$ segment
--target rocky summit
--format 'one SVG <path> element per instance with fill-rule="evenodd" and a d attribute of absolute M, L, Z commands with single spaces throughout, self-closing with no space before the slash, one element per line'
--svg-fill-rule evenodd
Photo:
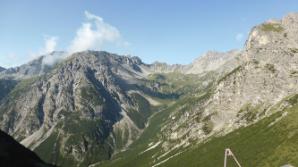
<path fill-rule="evenodd" d="M 231 148 L 243 166 L 266 167 L 288 165 L 298 165 L 297 121 L 298 117 L 298 14 L 292 13 L 279 20 L 270 20 L 254 27 L 251 31 L 243 49 L 224 52 L 209 51 L 188 65 L 170 65 L 158 62 L 151 64 L 143 63 L 139 57 L 123 56 L 102 51 L 86 51 L 69 54 L 65 52 L 52 52 L 21 66 L 7 69 L 0 69 L 0 128 L 12 136 L 19 142 L 36 153 L 45 161 L 58 166 L 125 167 L 190 166 L 222 166 L 224 148 Z"/>

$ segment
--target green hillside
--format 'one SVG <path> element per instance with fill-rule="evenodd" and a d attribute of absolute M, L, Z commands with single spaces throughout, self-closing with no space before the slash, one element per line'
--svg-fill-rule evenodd
<path fill-rule="evenodd" d="M 109 167 L 115 166 L 120 167 L 128 166 L 135 167 L 143 167 L 152 166 L 160 162 L 164 162 L 156 166 L 167 167 L 181 167 L 185 166 L 190 167 L 210 167 L 223 166 L 224 148 L 231 148 L 243 167 L 248 167 L 252 166 L 257 167 L 278 167 L 287 164 L 298 165 L 298 113 L 297 95 L 286 101 L 293 105 L 283 110 L 276 110 L 274 114 L 250 126 L 241 128 L 225 136 L 214 138 L 205 143 L 189 147 L 185 150 L 178 150 L 164 157 L 153 163 L 154 159 L 152 156 L 156 153 L 160 151 L 158 147 L 138 156 L 138 152 L 141 152 L 142 145 L 140 144 L 136 146 L 130 151 L 124 153 L 116 157 L 113 161 L 102 166 Z M 162 121 L 160 117 L 165 116 L 168 112 L 166 111 L 152 119 L 152 124 L 156 121 Z M 229 167 L 236 166 L 229 158 Z M 147 132 L 141 140 L 149 137 Z M 141 143 L 146 144 L 147 142 L 142 141 Z M 175 158 L 171 158 L 172 155 Z"/>

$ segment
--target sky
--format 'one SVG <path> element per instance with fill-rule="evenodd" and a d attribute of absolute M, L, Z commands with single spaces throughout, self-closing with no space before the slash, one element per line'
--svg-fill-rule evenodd
<path fill-rule="evenodd" d="M 49 53 L 55 50 L 71 53 L 84 50 L 102 50 L 123 55 L 139 56 L 145 63 L 151 63 L 155 61 L 165 62 L 171 64 L 186 64 L 190 63 L 204 53 L 210 50 L 217 51 L 225 51 L 242 48 L 250 30 L 254 26 L 272 18 L 281 18 L 290 12 L 298 12 L 298 0 L 182 0 L 114 0 L 25 0 L 0 0 L 0 66 L 8 68 L 23 64 L 41 55 Z"/>

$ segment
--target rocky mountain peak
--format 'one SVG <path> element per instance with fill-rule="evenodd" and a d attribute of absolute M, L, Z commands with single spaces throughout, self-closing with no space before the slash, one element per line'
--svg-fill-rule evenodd
<path fill-rule="evenodd" d="M 71 58 L 76 57 L 80 57 L 83 59 L 92 59 L 92 57 L 96 57 L 100 60 L 104 61 L 108 61 L 113 62 L 113 61 L 125 64 L 129 64 L 133 63 L 138 64 L 142 64 L 142 62 L 140 58 L 136 56 L 130 56 L 120 55 L 122 56 L 115 54 L 104 51 L 100 51 L 88 50 L 89 51 L 84 51 L 75 53 L 67 57 Z"/>
<path fill-rule="evenodd" d="M 187 73 L 191 73 L 198 74 L 211 71 L 215 71 L 217 70 L 225 64 L 230 64 L 227 66 L 231 66 L 229 67 L 234 68 L 234 62 L 237 61 L 236 58 L 241 52 L 238 50 L 230 50 L 232 51 L 224 52 L 210 51 L 206 53 L 201 56 L 188 66 L 187 71 Z"/>
<path fill-rule="evenodd" d="M 214 61 L 218 60 L 222 60 L 229 59 L 234 54 L 240 53 L 239 52 L 239 50 L 231 50 L 227 52 L 210 51 L 207 52 L 198 58 L 194 60 L 193 64 L 195 64 L 201 62 L 203 60 Z"/>
<path fill-rule="evenodd" d="M 65 64 L 69 66 L 76 66 L 77 70 L 79 68 L 88 68 L 94 70 L 98 72 L 108 71 L 119 76 L 120 77 L 128 79 L 128 78 L 141 77 L 142 77 L 143 73 L 143 67 L 146 65 L 137 57 L 125 56 L 121 56 L 103 51 L 84 51 L 82 52 L 74 53 L 74 54 L 68 57 L 64 63 Z"/>
<path fill-rule="evenodd" d="M 48 54 L 43 55 L 23 65 L 16 67 L 9 68 L 5 70 L 0 68 L 0 78 L 6 77 L 8 76 L 12 77 L 16 79 L 25 78 L 29 78 L 35 76 L 40 76 L 48 73 L 52 70 L 58 67 L 59 65 L 66 64 L 78 67 L 94 67 L 99 65 L 103 65 L 107 67 L 112 67 L 118 69 L 122 67 L 131 69 L 134 71 L 141 72 L 141 70 L 138 66 L 144 65 L 140 58 L 136 57 L 126 56 L 120 56 L 116 54 L 112 54 L 104 51 L 85 51 L 79 52 L 69 55 L 65 52 L 59 51 L 55 51 Z M 77 72 L 74 68 L 72 72 Z"/>
<path fill-rule="evenodd" d="M 243 56 L 246 61 L 250 61 L 264 66 L 268 65 L 268 64 L 278 71 L 283 72 L 287 72 L 296 71 L 296 66 L 294 61 L 288 61 L 293 59 L 298 52 L 298 13 L 293 13 L 286 16 L 280 20 L 270 20 L 263 23 L 253 28 L 246 42 L 245 49 Z"/>
<path fill-rule="evenodd" d="M 0 77 L 6 76 L 9 75 L 17 79 L 24 78 L 28 78 L 34 76 L 42 75 L 50 71 L 58 61 L 62 59 L 62 58 L 65 54 L 65 52 L 59 51 L 53 51 L 55 52 L 50 52 L 52 53 L 42 55 L 31 61 L 27 63 L 17 67 L 12 67 L 2 71 L 2 73 L 0 73 Z"/>
<path fill-rule="evenodd" d="M 246 43 L 245 49 L 241 55 L 245 58 L 245 61 L 236 68 L 221 79 L 216 89 L 216 92 L 211 102 L 214 103 L 215 108 L 226 108 L 218 113 L 220 116 L 213 122 L 219 122 L 223 120 L 222 118 L 226 117 L 225 121 L 229 121 L 232 119 L 237 119 L 237 113 L 246 105 L 251 105 L 254 107 L 262 107 L 266 108 L 275 104 L 291 94 L 295 94 L 298 90 L 296 86 L 297 78 L 296 74 L 298 70 L 297 66 L 298 40 L 297 30 L 298 28 L 298 14 L 289 14 L 289 15 L 280 20 L 270 20 L 258 25 L 253 28 Z M 230 115 L 226 114 L 230 111 Z M 208 107 L 213 106 L 209 104 Z"/>
<path fill-rule="evenodd" d="M 254 27 L 250 33 L 247 41 L 246 42 L 246 50 L 253 49 L 258 49 L 256 50 L 265 49 L 276 49 L 281 47 L 285 47 L 290 48 L 296 46 L 298 42 L 298 34 L 297 36 L 298 28 L 298 13 L 292 13 L 279 20 L 269 20 L 259 25 Z"/>
<path fill-rule="evenodd" d="M 282 18 L 282 22 L 285 24 L 290 24 L 288 25 L 292 24 L 295 24 L 296 23 L 297 25 L 298 21 L 298 13 L 289 13 L 289 14 Z"/>

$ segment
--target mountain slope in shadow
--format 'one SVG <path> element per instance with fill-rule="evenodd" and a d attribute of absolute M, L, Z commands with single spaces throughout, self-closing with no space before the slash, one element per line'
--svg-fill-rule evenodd
<path fill-rule="evenodd" d="M 0 166 L 3 167 L 53 167 L 55 166 L 47 164 L 41 160 L 36 154 L 23 146 L 13 139 L 12 137 L 1 131 L 0 132 Z"/>

